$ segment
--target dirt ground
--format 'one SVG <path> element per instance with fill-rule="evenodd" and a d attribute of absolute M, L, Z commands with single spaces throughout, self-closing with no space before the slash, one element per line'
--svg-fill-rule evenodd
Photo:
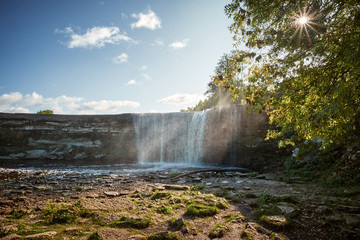
<path fill-rule="evenodd" d="M 217 173 L 210 171 L 191 174 L 178 178 L 179 171 L 160 171 L 119 174 L 83 174 L 71 172 L 21 170 L 0 168 L 0 239 L 160 239 L 313 239 L 360 239 L 360 197 L 358 192 L 346 190 L 330 193 L 318 185 L 298 179 L 291 184 L 277 181 L 275 174 L 268 174 L 225 172 Z"/>

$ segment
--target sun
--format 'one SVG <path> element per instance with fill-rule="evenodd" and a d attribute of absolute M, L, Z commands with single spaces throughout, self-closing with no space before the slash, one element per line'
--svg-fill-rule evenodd
<path fill-rule="evenodd" d="M 297 13 L 293 11 L 292 10 L 294 22 L 293 26 L 288 30 L 290 30 L 295 28 L 295 30 L 291 37 L 290 41 L 293 41 L 296 37 L 296 41 L 298 45 L 300 45 L 303 38 L 304 34 L 309 46 L 312 46 L 312 41 L 310 37 L 310 31 L 312 31 L 316 33 L 319 33 L 316 28 L 322 28 L 325 26 L 319 23 L 318 22 L 318 16 L 320 9 L 315 10 L 314 5 L 310 6 L 306 6 L 302 9 L 298 4 L 298 9 Z"/>
<path fill-rule="evenodd" d="M 298 20 L 298 23 L 303 25 L 307 23 L 308 21 L 308 17 L 306 16 L 302 16 L 304 17 L 300 17 Z"/>

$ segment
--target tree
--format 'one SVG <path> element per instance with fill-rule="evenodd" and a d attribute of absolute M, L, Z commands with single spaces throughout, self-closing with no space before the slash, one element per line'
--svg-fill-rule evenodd
<path fill-rule="evenodd" d="M 53 114 L 53 110 L 46 109 L 48 110 L 40 110 L 36 113 L 39 114 Z"/>
<path fill-rule="evenodd" d="M 218 106 L 233 104 L 240 104 L 243 98 L 240 90 L 241 88 L 239 79 L 240 75 L 239 67 L 235 60 L 236 55 L 236 51 L 232 51 L 232 52 L 228 54 L 224 54 L 219 60 L 215 68 L 213 76 L 208 84 L 208 88 L 205 94 L 208 97 L 204 100 L 200 100 L 198 104 L 194 107 L 190 107 L 186 110 L 180 110 L 183 111 L 200 111 Z M 233 92 L 237 90 L 237 94 L 234 94 L 232 100 L 230 92 Z"/>
<path fill-rule="evenodd" d="M 225 78 L 220 81 L 213 81 L 219 86 L 229 85 L 228 87 L 235 96 L 239 94 L 239 86 L 242 86 L 248 104 L 254 109 L 268 112 L 271 121 L 277 128 L 268 132 L 268 138 L 281 138 L 280 145 L 289 144 L 293 145 L 298 141 L 322 138 L 322 146 L 326 147 L 335 144 L 346 144 L 359 140 L 360 133 L 360 3 L 356 0 L 277 1 L 268 0 L 234 0 L 225 7 L 225 14 L 234 21 L 230 28 L 233 33 L 236 47 L 246 46 L 246 51 L 238 51 L 235 58 L 238 64 L 244 64 L 248 66 L 245 77 L 238 80 L 242 83 L 232 83 Z"/>

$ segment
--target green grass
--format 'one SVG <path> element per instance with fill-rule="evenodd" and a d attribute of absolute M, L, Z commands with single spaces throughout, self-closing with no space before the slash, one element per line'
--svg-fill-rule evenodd
<path fill-rule="evenodd" d="M 191 191 L 199 191 L 205 189 L 205 185 L 203 184 L 199 184 L 201 185 L 195 185 L 191 187 Z"/>
<path fill-rule="evenodd" d="M 170 214 L 171 212 L 171 208 L 167 206 L 162 206 L 156 209 L 157 214 L 158 213 L 163 214 Z"/>
<path fill-rule="evenodd" d="M 176 234 L 172 232 L 168 231 L 169 232 L 165 232 L 155 233 L 151 234 L 147 239 L 148 240 L 180 240 L 184 239 L 182 238 Z"/>
<path fill-rule="evenodd" d="M 73 204 L 61 203 L 54 203 L 48 202 L 46 208 L 42 212 L 40 216 L 44 219 L 47 224 L 69 224 L 74 223 L 78 216 L 79 217 L 92 217 L 93 213 L 89 210 L 83 207 L 81 202 L 77 200 L 77 202 Z"/>
<path fill-rule="evenodd" d="M 150 198 L 152 200 L 160 199 L 165 198 L 167 198 L 171 196 L 171 194 L 170 193 L 155 191 Z"/>
<path fill-rule="evenodd" d="M 213 216 L 217 214 L 220 210 L 215 206 L 211 206 L 197 203 L 190 203 L 186 208 L 185 215 L 195 217 L 204 217 Z"/>
<path fill-rule="evenodd" d="M 27 215 L 28 215 L 28 213 L 20 209 L 16 209 L 12 211 L 11 214 L 10 218 L 15 219 L 19 219 Z"/>
<path fill-rule="evenodd" d="M 149 217 L 142 219 L 132 218 L 124 216 L 121 216 L 119 220 L 115 221 L 110 224 L 111 227 L 126 228 L 130 228 L 143 229 L 148 228 L 151 222 L 151 218 Z"/>

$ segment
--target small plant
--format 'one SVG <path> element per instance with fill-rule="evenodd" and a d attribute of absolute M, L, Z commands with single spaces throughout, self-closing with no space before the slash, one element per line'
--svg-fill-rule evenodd
<path fill-rule="evenodd" d="M 148 217 L 145 219 L 140 219 L 130 218 L 125 216 L 121 216 L 120 219 L 110 224 L 111 227 L 126 228 L 132 228 L 143 229 L 149 227 L 149 226 L 151 222 L 151 218 L 149 217 Z"/>
<path fill-rule="evenodd" d="M 216 238 L 222 238 L 224 235 L 227 229 L 228 228 L 224 225 L 222 224 L 218 224 L 210 231 L 209 236 L 211 239 Z"/>
<path fill-rule="evenodd" d="M 20 209 L 16 209 L 12 211 L 11 214 L 10 218 L 17 219 L 19 219 L 27 215 L 27 212 L 24 211 Z"/>
<path fill-rule="evenodd" d="M 183 240 L 183 238 L 182 238 L 176 234 L 172 232 L 168 231 L 169 232 L 165 232 L 155 233 L 151 234 L 147 239 L 148 240 Z"/>
<path fill-rule="evenodd" d="M 152 200 L 160 199 L 163 198 L 167 198 L 171 196 L 171 195 L 172 194 L 163 192 L 155 191 L 150 198 Z"/>
<path fill-rule="evenodd" d="M 174 217 L 170 219 L 169 218 L 168 222 L 171 227 L 175 228 L 176 231 L 180 230 L 182 227 L 186 225 L 186 221 L 183 218 L 175 219 L 175 217 Z"/>
<path fill-rule="evenodd" d="M 78 210 L 71 205 L 69 204 L 63 204 L 65 203 L 59 204 L 49 203 L 44 211 L 42 212 L 41 217 L 45 219 L 47 223 L 52 224 L 58 224 L 56 223 L 62 224 L 67 223 L 67 224 L 75 222 L 75 220 L 78 214 Z"/>
<path fill-rule="evenodd" d="M 206 217 L 216 215 L 219 211 L 219 209 L 217 207 L 213 206 L 205 205 L 197 203 L 190 203 L 186 208 L 185 215 L 195 217 Z"/>
<path fill-rule="evenodd" d="M 53 110 L 45 109 L 47 110 L 40 110 L 36 113 L 39 114 L 53 114 Z"/>
<path fill-rule="evenodd" d="M 73 204 L 59 203 L 60 204 L 48 202 L 46 209 L 41 213 L 41 217 L 45 219 L 48 224 L 67 224 L 75 222 L 75 221 L 78 216 L 84 217 L 88 217 L 92 216 L 92 213 L 87 209 L 85 209 L 80 201 L 77 202 Z"/>
<path fill-rule="evenodd" d="M 156 212 L 162 214 L 170 214 L 171 212 L 171 208 L 167 206 L 162 206 L 158 208 L 157 208 Z"/>
<path fill-rule="evenodd" d="M 102 238 L 97 234 L 99 233 L 95 232 L 89 236 L 88 240 L 102 240 Z"/>
<path fill-rule="evenodd" d="M 205 185 L 202 183 L 203 184 L 193 186 L 191 187 L 191 191 L 199 191 L 205 189 Z"/>
<path fill-rule="evenodd" d="M 256 178 L 258 175 L 258 173 L 256 172 L 252 172 L 248 174 L 248 177 L 252 178 Z"/>

